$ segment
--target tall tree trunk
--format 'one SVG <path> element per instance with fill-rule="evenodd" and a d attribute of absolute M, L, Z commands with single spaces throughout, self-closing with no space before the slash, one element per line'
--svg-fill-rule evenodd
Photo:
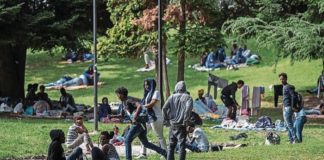
<path fill-rule="evenodd" d="M 162 65 L 163 63 L 163 82 L 165 90 L 165 99 L 167 99 L 170 95 L 170 88 L 168 76 L 167 66 L 166 62 L 167 46 L 166 48 L 167 42 L 167 37 L 165 33 L 163 35 L 164 39 L 163 37 L 163 45 L 164 43 L 163 48 L 163 57 L 162 61 L 163 59 Z"/>
<path fill-rule="evenodd" d="M 5 44 L 0 46 L 0 96 L 7 96 L 11 98 L 13 100 L 15 100 L 19 98 L 24 98 L 24 82 L 25 72 L 26 56 L 26 52 L 27 50 L 25 46 L 19 45 L 13 46 Z"/>
<path fill-rule="evenodd" d="M 185 80 L 184 79 L 185 55 L 185 47 L 186 43 L 185 43 L 186 25 L 186 17 L 185 13 L 186 9 L 186 0 L 181 0 L 180 2 L 182 15 L 183 17 L 180 21 L 180 25 L 179 32 L 180 36 L 179 45 L 180 49 L 178 55 L 178 67 L 177 82 Z"/>

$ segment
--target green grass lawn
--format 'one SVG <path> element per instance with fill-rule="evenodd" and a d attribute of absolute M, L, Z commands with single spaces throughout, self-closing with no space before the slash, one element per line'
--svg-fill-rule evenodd
<path fill-rule="evenodd" d="M 279 84 L 278 73 L 283 72 L 288 73 L 288 82 L 295 85 L 298 90 L 303 92 L 314 87 L 317 78 L 321 71 L 321 61 L 303 62 L 297 62 L 291 67 L 290 61 L 285 59 L 280 61 L 277 66 L 276 71 L 274 74 L 275 55 L 274 57 L 275 50 L 257 50 L 261 55 L 263 60 L 260 65 L 240 69 L 236 71 L 219 70 L 211 72 L 214 74 L 232 81 L 243 80 L 250 86 L 265 86 L 266 92 L 262 102 L 262 106 L 261 115 L 269 115 L 273 120 L 282 119 L 281 110 L 274 110 L 272 101 L 273 97 L 273 92 L 268 89 L 269 84 Z M 195 154 L 191 153 L 187 155 L 187 159 L 193 160 L 198 158 L 211 159 L 322 159 L 324 156 L 323 121 L 311 121 L 305 126 L 304 133 L 304 143 L 289 146 L 286 133 L 280 133 L 281 137 L 281 144 L 277 146 L 267 146 L 263 145 L 265 132 L 247 132 L 249 137 L 245 140 L 241 140 L 234 143 L 246 143 L 249 147 L 221 152 Z M 66 132 L 68 127 L 73 122 L 62 120 L 43 120 L 9 119 L 0 119 L 0 159 L 4 159 L 10 157 L 23 157 L 46 154 L 48 145 L 50 142 L 48 134 L 51 129 L 59 128 Z M 98 101 L 100 102 L 102 97 L 107 96 L 110 102 L 118 100 L 113 91 L 120 86 L 128 87 L 130 96 L 142 97 L 143 91 L 143 80 L 148 77 L 154 77 L 155 72 L 136 72 L 136 69 L 144 66 L 143 58 L 137 59 L 112 58 L 107 61 L 99 61 L 98 65 L 98 69 L 101 74 L 100 81 L 106 82 L 98 91 L 99 97 Z M 39 83 L 41 84 L 54 81 L 66 74 L 75 77 L 82 73 L 83 71 L 90 63 L 58 64 L 59 54 L 52 57 L 45 54 L 35 54 L 28 54 L 27 60 L 26 79 L 26 85 L 29 83 Z M 208 73 L 195 71 L 186 67 L 185 76 L 187 87 L 193 98 L 197 98 L 197 90 L 202 88 L 207 90 L 207 81 Z M 235 131 L 215 130 L 209 128 L 217 123 L 206 121 L 202 128 L 207 134 L 210 142 L 215 143 L 221 143 L 230 142 L 229 136 L 239 133 Z M 81 90 L 69 91 L 75 98 L 76 103 L 93 104 L 93 89 L 79 89 Z M 172 92 L 176 82 L 177 64 L 175 56 L 169 55 L 172 61 L 168 68 L 171 92 Z M 52 100 L 58 100 L 60 95 L 58 90 L 52 90 L 47 92 Z M 195 57 L 187 57 L 186 65 L 198 63 L 199 59 Z M 108 124 L 99 124 L 99 130 L 110 130 L 114 125 Z M 249 41 L 247 45 L 256 48 L 256 41 Z M 157 140 L 151 132 L 148 139 Z M 87 122 L 86 126 L 92 130 L 92 124 Z M 151 156 L 150 159 L 158 159 L 160 156 Z M 126 125 L 121 125 L 121 130 Z M 164 130 L 167 137 L 167 129 Z M 95 141 L 98 137 L 92 137 Z M 216 102 L 220 103 L 219 97 Z M 254 116 L 252 120 L 257 119 Z"/>

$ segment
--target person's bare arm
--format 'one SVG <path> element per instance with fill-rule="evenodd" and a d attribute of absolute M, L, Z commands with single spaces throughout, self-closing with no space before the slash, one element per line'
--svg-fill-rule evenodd
<path fill-rule="evenodd" d="M 144 107 L 149 108 L 153 108 L 155 105 L 159 100 L 155 99 L 153 99 L 150 101 L 151 102 L 145 105 L 143 105 Z"/>

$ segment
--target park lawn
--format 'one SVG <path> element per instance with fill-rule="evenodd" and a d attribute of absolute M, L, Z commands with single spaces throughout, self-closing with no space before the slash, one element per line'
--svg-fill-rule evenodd
<path fill-rule="evenodd" d="M 273 107 L 273 92 L 268 89 L 268 85 L 279 84 L 278 73 L 283 72 L 288 72 L 288 81 L 296 86 L 297 90 L 304 92 L 306 89 L 310 89 L 315 86 L 316 80 L 321 71 L 322 66 L 320 61 L 307 62 L 309 61 L 296 62 L 292 67 L 287 59 L 280 60 L 276 68 L 276 73 L 274 73 L 275 55 L 274 57 L 275 50 L 269 50 L 263 49 L 258 51 L 261 55 L 263 60 L 260 65 L 240 69 L 236 71 L 218 70 L 210 72 L 231 81 L 244 80 L 247 85 L 254 86 L 266 86 L 266 93 L 262 103 L 261 115 L 269 115 L 273 120 L 282 119 L 281 110 L 275 110 Z M 202 157 L 205 159 L 312 159 L 320 159 L 324 156 L 323 121 L 311 121 L 305 126 L 304 135 L 304 141 L 302 144 L 288 145 L 286 133 L 280 133 L 281 137 L 281 145 L 275 146 L 264 146 L 264 132 L 248 132 L 249 137 L 245 140 L 241 140 L 234 143 L 247 143 L 248 147 L 244 148 L 214 153 L 188 154 L 187 159 L 196 159 Z M 59 128 L 66 132 L 68 127 L 73 122 L 62 120 L 43 120 L 9 119 L 0 119 L 0 159 L 4 159 L 10 157 L 23 157 L 46 154 L 48 145 L 50 142 L 48 134 L 51 129 Z M 148 77 L 154 77 L 154 72 L 136 72 L 136 69 L 143 67 L 143 59 L 132 59 L 112 57 L 107 61 L 100 60 L 98 64 L 98 69 L 101 74 L 100 81 L 106 82 L 98 91 L 99 103 L 102 97 L 107 96 L 110 102 L 118 101 L 114 93 L 115 89 L 120 86 L 126 86 L 129 90 L 129 95 L 137 97 L 143 97 L 143 80 Z M 39 83 L 41 84 L 54 81 L 66 74 L 75 77 L 82 73 L 90 63 L 58 64 L 58 60 L 61 55 L 57 54 L 52 57 L 44 54 L 35 53 L 33 54 L 28 54 L 26 68 L 26 85 L 29 83 Z M 185 76 L 188 90 L 195 99 L 197 96 L 197 90 L 202 88 L 207 90 L 207 72 L 198 72 L 186 67 Z M 229 142 L 229 136 L 239 133 L 235 131 L 216 130 L 208 128 L 216 124 L 206 120 L 203 128 L 207 134 L 211 143 L 217 143 Z M 69 91 L 75 98 L 76 103 L 93 104 L 93 89 L 79 89 L 81 90 Z M 172 62 L 168 67 L 170 86 L 172 92 L 176 81 L 177 65 L 176 59 L 174 55 L 167 55 L 171 58 Z M 47 92 L 52 100 L 58 100 L 60 95 L 58 90 L 52 90 Z M 200 58 L 194 57 L 187 57 L 186 65 L 198 63 Z M 100 124 L 99 130 L 110 130 L 114 125 Z M 256 48 L 255 41 L 249 41 L 247 45 Z M 149 133 L 149 139 L 153 139 L 153 142 L 157 141 L 153 134 Z M 92 124 L 87 122 L 86 126 L 92 130 Z M 158 159 L 159 156 L 150 156 L 150 159 Z M 92 137 L 96 142 L 98 137 Z M 121 130 L 126 125 L 121 125 Z M 167 129 L 164 130 L 167 137 Z M 254 122 L 256 117 L 251 118 Z M 219 97 L 217 101 L 219 104 Z"/>

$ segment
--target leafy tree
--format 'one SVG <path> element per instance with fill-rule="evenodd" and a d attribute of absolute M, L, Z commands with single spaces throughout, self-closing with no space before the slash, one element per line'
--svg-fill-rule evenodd
<path fill-rule="evenodd" d="M 24 87 L 25 65 L 27 48 L 40 49 L 48 49 L 58 45 L 68 48 L 79 48 L 80 37 L 89 33 L 92 28 L 92 3 L 86 0 L 75 0 L 71 1 L 67 0 L 0 0 L 0 56 L 0 64 L 1 68 L 0 73 L 0 96 L 8 96 L 14 99 L 24 97 Z M 106 2 L 103 0 L 98 2 L 98 21 L 99 31 L 104 32 L 103 28 L 107 28 L 111 24 L 109 20 L 109 15 L 106 10 L 104 10 Z"/>
<path fill-rule="evenodd" d="M 178 53 L 178 81 L 184 80 L 184 71 L 185 53 L 195 55 L 203 53 L 207 49 L 213 48 L 220 43 L 224 43 L 220 30 L 215 27 L 215 23 L 219 21 L 218 0 L 207 0 L 203 1 L 195 0 L 183 0 L 175 1 L 164 1 L 165 7 L 164 17 L 163 18 L 165 22 L 164 29 L 165 34 L 171 29 L 177 32 L 174 34 L 166 34 L 164 38 L 165 43 L 167 38 L 175 38 L 175 41 L 178 41 L 178 45 L 171 49 Z M 116 19 L 113 19 L 114 27 L 107 31 L 107 36 L 101 40 L 100 50 L 102 54 L 107 55 L 116 53 L 120 55 L 136 56 L 143 51 L 143 49 L 156 42 L 157 36 L 156 32 L 157 26 L 157 2 L 149 0 L 140 1 L 138 0 L 123 1 L 113 0 L 109 0 L 108 5 L 109 10 Z"/>
<path fill-rule="evenodd" d="M 264 0 L 260 0 L 260 11 L 257 18 L 245 17 L 241 17 L 235 20 L 230 20 L 225 23 L 223 27 L 224 32 L 231 34 L 237 35 L 241 38 L 250 38 L 251 36 L 255 36 L 260 44 L 261 47 L 266 47 L 272 44 L 278 45 L 278 57 L 290 57 L 292 63 L 296 61 L 323 59 L 323 70 L 324 68 L 324 1 L 316 0 L 283 1 L 275 0 L 268 1 Z M 271 16 L 278 17 L 282 17 L 274 20 Z M 283 11 L 287 9 L 287 13 Z"/>

